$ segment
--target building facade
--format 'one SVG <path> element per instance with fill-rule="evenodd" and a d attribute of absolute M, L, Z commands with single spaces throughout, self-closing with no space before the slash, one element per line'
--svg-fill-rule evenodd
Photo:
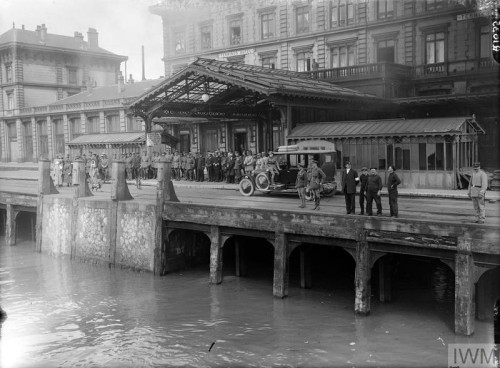
<path fill-rule="evenodd" d="M 42 24 L 34 31 L 13 28 L 0 36 L 0 152 L 2 161 L 35 161 L 41 156 L 50 158 L 59 153 L 64 153 L 66 144 L 70 138 L 71 133 L 62 115 L 53 116 L 49 113 L 57 110 L 51 103 L 79 93 L 83 90 L 117 83 L 121 64 L 127 57 L 114 54 L 99 47 L 98 34 L 95 29 L 89 28 L 86 42 L 81 32 L 75 32 L 73 37 L 52 34 L 48 33 L 46 25 Z"/>
<path fill-rule="evenodd" d="M 499 68 L 491 55 L 492 37 L 490 19 L 479 11 L 475 1 L 457 0 L 381 0 L 377 1 L 345 0 L 269 1 L 213 0 L 208 8 L 203 2 L 192 1 L 187 7 L 176 6 L 176 2 L 166 1 L 149 9 L 163 18 L 165 75 L 175 75 L 199 57 L 259 66 L 302 73 L 316 79 L 330 81 L 340 86 L 375 95 L 388 101 L 375 115 L 379 118 L 403 118 L 412 119 L 473 116 L 487 134 L 480 134 L 477 151 L 464 154 L 482 160 L 484 168 L 497 169 L 500 160 L 498 120 L 498 100 Z M 285 144 L 291 141 L 288 137 L 299 124 L 344 120 L 349 122 L 357 118 L 346 116 L 312 116 L 307 112 L 297 111 L 289 130 L 275 133 L 277 137 L 275 144 Z M 237 139 L 237 134 L 251 136 L 243 127 L 227 140 Z M 187 118 L 182 121 L 185 132 L 189 123 Z"/>

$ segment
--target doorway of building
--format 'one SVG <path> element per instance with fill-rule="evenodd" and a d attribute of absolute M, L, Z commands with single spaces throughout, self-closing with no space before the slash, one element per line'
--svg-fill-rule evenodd
<path fill-rule="evenodd" d="M 189 152 L 191 151 L 190 144 L 190 135 L 188 134 L 180 134 L 179 139 L 180 137 L 180 140 L 179 145 L 180 145 L 179 149 L 181 153 L 184 152 L 188 153 Z"/>
<path fill-rule="evenodd" d="M 238 151 L 242 156 L 247 149 L 247 133 L 245 132 L 236 132 L 234 135 L 234 151 Z"/>

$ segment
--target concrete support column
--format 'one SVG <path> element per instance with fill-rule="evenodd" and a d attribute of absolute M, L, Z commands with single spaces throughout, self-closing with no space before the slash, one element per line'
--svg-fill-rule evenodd
<path fill-rule="evenodd" d="M 74 197 L 77 198 L 84 197 L 93 196 L 86 179 L 86 172 L 85 163 L 82 159 L 78 159 L 73 162 L 72 175 L 72 183 L 75 187 L 74 192 Z"/>
<path fill-rule="evenodd" d="M 126 174 L 125 172 L 126 162 L 122 160 L 117 160 L 112 163 L 111 188 L 111 199 L 114 200 L 120 201 L 133 199 L 129 191 L 128 186 L 126 182 Z"/>
<path fill-rule="evenodd" d="M 222 268 L 223 264 L 222 259 L 222 248 L 220 230 L 218 226 L 211 226 L 210 238 L 211 242 L 210 255 L 210 284 L 220 284 L 222 281 Z"/>
<path fill-rule="evenodd" d="M 171 163 L 163 159 L 161 159 L 158 163 L 156 205 L 156 222 L 155 239 L 154 262 L 154 274 L 160 276 L 165 275 L 168 269 L 167 260 L 167 245 L 168 237 L 167 230 L 164 226 L 163 217 L 163 212 L 165 200 L 165 192 L 168 191 L 168 187 L 166 183 L 170 182 L 170 171 Z"/>
<path fill-rule="evenodd" d="M 14 210 L 14 208 L 11 204 L 7 203 L 6 208 L 6 230 L 5 234 L 6 240 L 6 245 L 8 246 L 12 246 L 16 244 L 16 238 L 15 234 L 16 226 L 16 214 Z"/>
<path fill-rule="evenodd" d="M 308 289 L 312 287 L 311 261 L 311 247 L 302 245 L 300 249 L 300 284 L 301 288 L 306 288 Z"/>
<path fill-rule="evenodd" d="M 274 250 L 274 267 L 273 290 L 273 294 L 275 297 L 282 298 L 288 296 L 289 276 L 288 262 L 287 241 L 286 234 L 278 230 L 275 235 Z"/>
<path fill-rule="evenodd" d="M 356 259 L 355 278 L 355 314 L 368 315 L 370 312 L 370 305 L 371 283 L 370 284 L 371 275 L 370 252 L 366 238 L 366 232 L 360 230 L 359 238 L 356 245 L 356 254 L 355 261 Z"/>
<path fill-rule="evenodd" d="M 457 252 L 455 258 L 455 334 L 472 335 L 474 332 L 475 306 L 474 264 L 471 252 L 471 239 L 459 238 L 457 244 Z"/>

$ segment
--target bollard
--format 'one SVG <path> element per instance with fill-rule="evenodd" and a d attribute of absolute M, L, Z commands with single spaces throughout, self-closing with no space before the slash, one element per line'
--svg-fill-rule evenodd
<path fill-rule="evenodd" d="M 82 159 L 78 159 L 73 162 L 72 179 L 73 185 L 75 186 L 74 193 L 74 197 L 77 198 L 83 197 L 94 196 L 93 195 L 89 187 L 86 178 L 86 174 L 85 163 Z"/>
<path fill-rule="evenodd" d="M 120 201 L 133 199 L 129 191 L 128 186 L 126 182 L 126 175 L 125 171 L 126 163 L 124 160 L 117 160 L 112 163 L 111 195 L 112 200 Z"/>
<path fill-rule="evenodd" d="M 162 158 L 158 163 L 157 179 L 158 183 L 157 190 L 157 195 L 160 195 L 164 201 L 179 202 L 179 199 L 177 198 L 173 184 L 171 180 L 171 161 L 166 161 L 168 160 Z"/>
<path fill-rule="evenodd" d="M 52 178 L 50 174 L 50 160 L 46 159 L 40 159 L 38 163 L 39 163 L 38 178 L 38 194 L 57 194 L 59 193 L 54 184 Z"/>

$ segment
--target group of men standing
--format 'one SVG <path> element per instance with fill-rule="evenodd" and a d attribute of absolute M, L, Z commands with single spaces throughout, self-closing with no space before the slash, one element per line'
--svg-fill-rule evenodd
<path fill-rule="evenodd" d="M 383 186 L 381 177 L 378 174 L 377 169 L 373 167 L 368 170 L 367 166 L 361 169 L 361 175 L 358 175 L 357 171 L 352 168 L 350 162 L 346 162 L 342 177 L 342 192 L 344 193 L 346 205 L 346 214 L 356 214 L 356 193 L 357 185 L 360 184 L 359 201 L 361 215 L 365 215 L 365 209 L 368 216 L 373 216 L 373 201 L 375 201 L 377 210 L 376 215 L 381 217 L 382 213 L 381 192 Z M 387 170 L 388 174 L 387 184 L 389 197 L 390 217 L 398 217 L 398 194 L 397 187 L 402 182 L 395 172 L 394 166 L 390 165 Z M 366 208 L 365 205 L 365 198 L 366 200 Z"/>
<path fill-rule="evenodd" d="M 171 162 L 173 180 L 185 180 L 201 182 L 203 181 L 216 182 L 238 183 L 244 175 L 249 174 L 256 169 L 264 169 L 269 166 L 268 161 L 273 158 L 271 154 L 266 154 L 265 152 L 253 154 L 249 149 L 242 154 L 238 151 L 231 152 L 218 151 L 204 153 L 181 153 L 176 151 L 172 154 L 167 154 L 166 159 Z"/>

